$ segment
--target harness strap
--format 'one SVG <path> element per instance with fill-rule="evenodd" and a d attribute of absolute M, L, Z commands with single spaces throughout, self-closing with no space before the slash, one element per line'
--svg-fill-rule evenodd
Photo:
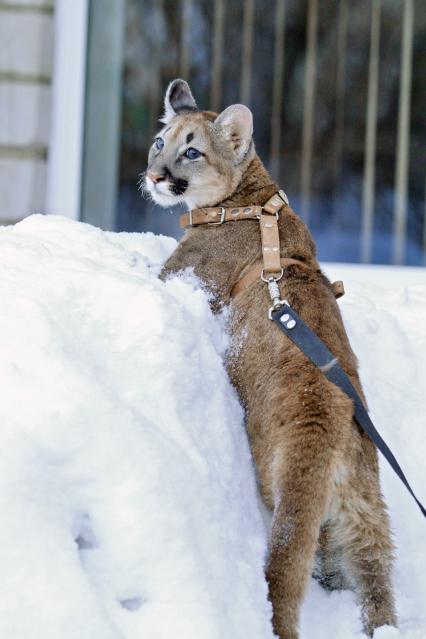
<path fill-rule="evenodd" d="M 262 246 L 263 264 L 262 276 L 267 277 L 274 275 L 279 279 L 282 275 L 282 270 L 280 258 L 280 242 L 278 226 L 278 214 L 272 215 L 266 212 L 263 212 L 260 217 L 261 242 Z"/>
<path fill-rule="evenodd" d="M 219 225 L 226 222 L 235 221 L 246 219 L 256 219 L 260 220 L 262 213 L 267 213 L 277 215 L 279 210 L 285 205 L 288 206 L 289 202 L 288 198 L 284 191 L 280 190 L 272 196 L 264 206 L 257 205 L 241 207 L 231 207 L 227 208 L 221 207 L 205 207 L 191 210 L 180 216 L 180 227 L 185 228 L 195 226 L 208 224 L 213 225 Z"/>
<path fill-rule="evenodd" d="M 262 206 L 254 205 L 256 206 L 238 207 L 229 208 L 219 207 L 211 207 L 194 209 L 180 216 L 180 226 L 183 228 L 208 224 L 213 225 L 218 225 L 227 222 L 246 219 L 260 219 L 262 212 Z"/>
<path fill-rule="evenodd" d="M 237 281 L 235 285 L 232 287 L 230 295 L 232 299 L 239 294 L 249 289 L 252 284 L 260 279 L 262 271 L 263 270 L 260 264 L 251 269 Z M 285 269 L 292 265 L 297 265 L 306 270 L 311 270 L 311 268 L 305 263 L 300 260 L 293 258 L 282 257 L 280 260 L 281 268 Z M 344 285 L 343 281 L 339 280 L 331 283 L 331 288 L 336 299 L 342 297 L 345 293 Z"/>
<path fill-rule="evenodd" d="M 231 298 L 246 290 L 256 281 L 260 279 L 262 271 L 261 265 L 259 264 L 251 269 L 243 276 L 238 280 L 231 290 Z M 311 269 L 305 263 L 299 260 L 293 258 L 289 258 L 284 257 L 280 259 L 280 267 L 284 269 L 294 264 L 301 266 L 305 269 Z"/>
<path fill-rule="evenodd" d="M 181 216 L 179 225 L 184 228 L 202 225 L 220 225 L 227 222 L 249 219 L 257 219 L 260 223 L 263 264 L 263 269 L 256 266 L 238 280 L 231 291 L 231 298 L 249 288 L 259 276 L 267 282 L 271 277 L 277 281 L 283 276 L 283 269 L 293 264 L 297 264 L 306 269 L 310 268 L 303 262 L 294 258 L 280 257 L 280 243 L 278 223 L 279 211 L 285 206 L 289 205 L 288 197 L 283 190 L 279 190 L 262 206 L 233 207 L 229 208 L 219 207 L 207 207 L 191 210 Z M 336 299 L 344 295 L 344 289 L 343 282 L 339 281 L 330 284 Z"/>
<path fill-rule="evenodd" d="M 354 416 L 358 424 L 366 433 L 384 456 L 416 502 L 424 517 L 426 517 L 426 510 L 414 493 L 398 462 L 389 448 L 376 429 L 359 395 L 352 384 L 349 378 L 331 352 L 321 339 L 308 327 L 294 310 L 289 305 L 285 300 L 280 309 L 271 312 L 270 317 L 285 334 L 326 377 L 330 381 L 337 386 L 349 397 L 353 400 L 354 408 Z"/>

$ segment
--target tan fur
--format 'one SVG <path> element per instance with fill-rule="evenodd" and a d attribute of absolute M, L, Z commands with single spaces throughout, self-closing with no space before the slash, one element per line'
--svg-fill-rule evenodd
<path fill-rule="evenodd" d="M 393 550 L 387 513 L 380 490 L 376 447 L 354 422 L 351 400 L 324 377 L 266 316 L 270 303 L 266 285 L 259 281 L 233 300 L 230 327 L 233 342 L 228 361 L 229 374 L 245 408 L 247 429 L 264 502 L 274 512 L 266 573 L 273 610 L 273 628 L 281 639 L 296 639 L 299 610 L 317 553 L 315 575 L 326 588 L 351 587 L 356 591 L 361 608 L 364 629 L 371 637 L 375 628 L 385 624 L 396 625 L 391 579 Z M 288 267 L 280 284 L 281 294 L 333 352 L 357 389 L 362 394 L 357 367 L 329 281 L 321 272 L 316 259 L 314 242 L 306 226 L 288 207 L 280 217 L 281 256 L 299 259 L 311 266 L 311 271 L 295 264 Z M 212 114 L 188 113 L 173 118 L 170 125 L 177 146 L 189 132 L 194 130 L 208 157 L 197 171 L 189 200 L 199 205 L 243 206 L 264 203 L 278 190 L 252 148 L 242 163 L 235 165 L 230 140 L 220 140 L 212 129 Z M 230 291 L 239 277 L 261 259 L 259 222 L 246 220 L 218 226 L 204 226 L 190 229 L 164 267 L 161 278 L 191 266 L 214 296 L 213 305 L 215 311 L 230 302 Z M 212 180 L 198 193 L 201 179 Z"/>

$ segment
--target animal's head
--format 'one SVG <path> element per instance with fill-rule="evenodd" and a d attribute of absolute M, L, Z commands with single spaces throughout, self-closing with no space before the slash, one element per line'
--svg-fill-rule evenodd
<path fill-rule="evenodd" d="M 149 154 L 144 186 L 155 202 L 163 206 L 171 206 L 182 201 L 190 208 L 214 205 L 232 194 L 240 181 L 244 170 L 254 153 L 254 146 L 252 140 L 253 129 L 252 114 L 248 108 L 240 104 L 232 105 L 218 115 L 209 111 L 202 111 L 198 109 L 188 84 L 183 80 L 177 79 L 170 84 L 166 92 L 164 105 L 165 111 L 161 121 L 164 125 L 156 135 Z"/>

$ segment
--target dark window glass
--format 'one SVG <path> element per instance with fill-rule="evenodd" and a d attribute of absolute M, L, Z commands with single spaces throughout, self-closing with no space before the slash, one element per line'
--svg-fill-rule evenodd
<path fill-rule="evenodd" d="M 404 3 L 394 0 L 307 0 L 277 0 L 265 3 L 258 0 L 179 0 L 128 0 L 124 58 L 121 147 L 117 223 L 118 230 L 151 231 L 179 236 L 178 212 L 166 211 L 141 198 L 137 186 L 140 173 L 145 169 L 148 150 L 157 129 L 163 95 L 169 81 L 180 76 L 188 80 L 200 107 L 221 109 L 235 102 L 245 102 L 253 110 L 257 151 L 289 197 L 293 208 L 306 219 L 316 239 L 321 260 L 424 263 L 426 150 L 426 80 L 426 4 L 421 0 Z M 406 203 L 406 222 L 398 232 L 402 248 L 398 258 L 395 253 L 395 220 L 397 201 Z M 400 110 L 409 108 L 409 119 L 405 137 Z M 403 172 L 404 148 L 408 151 L 406 180 Z M 401 107 L 400 87 L 403 82 L 405 102 Z M 411 19 L 405 5 L 413 7 Z M 407 53 L 403 67 L 404 41 Z M 365 215 L 371 210 L 370 225 Z"/>

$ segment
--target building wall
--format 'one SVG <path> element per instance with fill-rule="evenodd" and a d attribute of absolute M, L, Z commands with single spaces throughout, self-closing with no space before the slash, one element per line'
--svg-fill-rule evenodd
<path fill-rule="evenodd" d="M 0 40 L 1 44 L 0 59 L 0 224 L 13 223 L 34 212 L 43 212 L 45 206 L 48 144 L 49 136 L 51 86 L 53 47 L 53 10 L 54 0 L 0 0 Z"/>

